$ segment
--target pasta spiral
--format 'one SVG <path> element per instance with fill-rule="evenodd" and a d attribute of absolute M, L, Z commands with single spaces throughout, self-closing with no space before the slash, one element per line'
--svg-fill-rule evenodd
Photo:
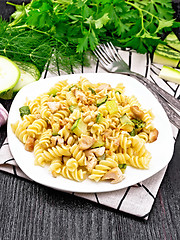
<path fill-rule="evenodd" d="M 150 157 L 145 156 L 143 157 L 133 156 L 128 160 L 128 164 L 131 166 L 142 169 L 148 169 L 149 167 Z"/>
<path fill-rule="evenodd" d="M 51 129 L 47 129 L 49 130 L 44 131 L 41 136 L 39 142 L 39 143 L 42 147 L 46 149 L 47 148 L 49 147 L 51 142 L 50 139 L 52 135 Z"/>
<path fill-rule="evenodd" d="M 91 175 L 89 175 L 89 179 L 93 179 L 94 180 L 97 182 L 104 176 L 107 171 L 118 166 L 117 162 L 111 158 L 106 158 L 106 160 L 102 160 L 96 165 L 95 169 L 92 170 Z"/>
<path fill-rule="evenodd" d="M 41 155 L 42 158 L 47 162 L 49 162 L 56 158 L 58 158 L 64 156 L 71 156 L 70 150 L 69 147 L 64 146 L 60 147 L 61 146 L 58 146 L 50 148 L 48 150 L 44 150 L 42 154 Z"/>
<path fill-rule="evenodd" d="M 38 134 L 40 135 L 42 130 L 46 128 L 47 128 L 47 122 L 43 119 L 39 119 L 35 120 L 32 124 L 28 126 L 27 131 L 28 136 L 33 136 L 31 137 L 36 138 Z"/>
<path fill-rule="evenodd" d="M 50 165 L 49 169 L 54 177 L 57 177 L 58 174 L 60 174 L 62 165 L 62 161 L 58 159 L 55 159 L 54 161 L 53 159 Z"/>
<path fill-rule="evenodd" d="M 86 158 L 85 153 L 81 150 L 80 149 L 78 145 L 79 144 L 74 144 L 70 149 L 71 152 L 73 157 L 75 158 L 80 166 L 85 166 L 87 165 L 87 161 Z"/>
<path fill-rule="evenodd" d="M 77 181 L 83 181 L 85 179 L 86 171 L 84 171 L 81 169 L 77 170 L 77 169 L 73 171 L 69 171 L 67 167 L 68 166 L 64 166 L 63 168 L 62 166 L 62 169 L 60 173 L 63 177 L 69 179 Z"/>

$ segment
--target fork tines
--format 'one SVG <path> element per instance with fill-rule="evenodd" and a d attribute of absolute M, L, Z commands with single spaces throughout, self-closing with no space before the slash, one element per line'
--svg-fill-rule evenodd
<path fill-rule="evenodd" d="M 93 51 L 96 56 L 99 60 L 101 64 L 103 63 L 107 64 L 106 65 L 111 63 L 115 61 L 119 61 L 122 60 L 122 59 L 118 52 L 111 42 L 104 44 L 102 44 L 98 45 L 96 49 Z"/>

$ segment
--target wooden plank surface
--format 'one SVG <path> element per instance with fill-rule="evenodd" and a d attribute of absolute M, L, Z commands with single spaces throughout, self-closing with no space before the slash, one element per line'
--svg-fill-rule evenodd
<path fill-rule="evenodd" d="M 175 147 L 175 153 L 169 166 L 159 191 L 149 218 L 147 222 L 138 218 L 123 213 L 119 213 L 115 211 L 83 199 L 36 184 L 23 179 L 18 178 L 4 172 L 0 172 L 0 239 L 3 240 L 40 240 L 69 239 L 78 240 L 101 239 L 105 240 L 114 239 L 136 240 L 157 239 L 174 239 L 180 239 L 180 135 Z M 0 146 L 6 137 L 6 125 L 0 129 Z M 5 0 L 0 0 L 0 12 L 3 12 L 7 17 L 8 11 L 4 4 Z M 6 101 L 0 100 L 0 101 L 8 110 L 12 101 Z"/>

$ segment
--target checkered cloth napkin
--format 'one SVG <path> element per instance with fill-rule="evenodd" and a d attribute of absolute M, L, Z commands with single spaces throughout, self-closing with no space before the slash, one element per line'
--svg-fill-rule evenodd
<path fill-rule="evenodd" d="M 161 183 L 165 174 L 167 166 L 159 172 L 153 176 L 142 182 L 136 185 L 132 186 L 119 190 L 111 192 L 101 193 L 68 193 L 70 194 L 78 196 L 115 209 L 118 211 L 122 211 L 136 216 L 147 220 L 156 196 Z M 180 93 L 180 90 L 178 85 L 172 83 L 168 83 L 159 78 L 158 75 L 161 66 L 159 66 L 156 64 L 151 64 L 150 59 L 148 55 L 144 55 L 138 54 L 132 51 L 125 51 L 119 50 L 122 57 L 129 65 L 131 70 L 139 73 L 148 78 L 163 88 L 175 97 L 179 97 Z M 29 180 L 31 181 L 22 171 L 18 166 L 11 153 L 9 147 L 8 140 L 7 137 L 0 150 L 0 170 L 4 171 Z M 98 62 L 91 60 L 91 67 L 81 69 L 84 73 L 93 72 L 106 72 L 99 66 Z M 172 125 L 172 129 L 174 138 L 174 142 L 176 141 L 178 130 L 176 127 Z M 44 74 L 45 77 L 51 77 L 55 75 L 47 70 Z M 74 70 L 74 73 L 79 73 L 79 70 Z M 61 75 L 66 73 L 60 72 Z"/>

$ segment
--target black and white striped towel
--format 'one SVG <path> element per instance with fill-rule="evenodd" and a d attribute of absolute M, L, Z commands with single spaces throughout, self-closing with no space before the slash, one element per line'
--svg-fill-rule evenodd
<path fill-rule="evenodd" d="M 131 186 L 123 189 L 107 193 L 90 193 L 86 194 L 80 193 L 70 193 L 70 194 L 78 196 L 118 210 L 134 215 L 147 220 L 156 196 L 159 188 L 164 176 L 167 167 L 166 167 L 150 178 L 140 183 L 135 186 Z M 155 83 L 163 88 L 175 97 L 179 98 L 180 94 L 180 90 L 178 85 L 172 83 L 168 83 L 157 77 L 161 67 L 156 64 L 150 64 L 150 60 L 148 55 L 143 55 L 135 53 L 136 52 L 118 50 L 122 57 L 129 65 L 132 71 L 137 72 L 147 77 Z M 7 138 L 0 149 L 0 170 L 5 171 L 18 176 L 31 180 L 23 173 L 16 163 L 12 155 L 11 155 Z M 91 60 L 91 67 L 81 69 L 82 72 L 86 73 L 93 72 L 106 72 L 93 60 Z M 178 130 L 175 126 L 172 125 L 173 134 L 174 138 L 174 142 L 176 141 Z M 45 77 L 51 77 L 56 74 L 46 71 L 44 74 Z M 58 71 L 59 74 L 65 74 L 64 72 Z M 74 73 L 79 73 L 80 71 L 74 70 Z"/>

